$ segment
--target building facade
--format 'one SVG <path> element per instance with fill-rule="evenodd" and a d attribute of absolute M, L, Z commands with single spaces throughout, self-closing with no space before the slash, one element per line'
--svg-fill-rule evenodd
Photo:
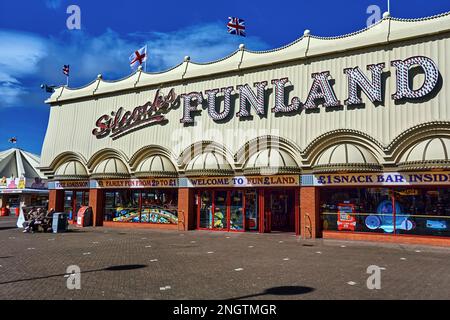
<path fill-rule="evenodd" d="M 48 205 L 48 197 L 47 180 L 44 174 L 38 169 L 40 162 L 39 156 L 17 148 L 13 148 L 0 152 L 0 215 L 19 215 L 21 211 L 26 212 L 32 208 L 46 208 Z"/>
<path fill-rule="evenodd" d="M 123 80 L 105 81 L 101 76 L 86 86 L 76 89 L 60 86 L 47 101 L 52 110 L 42 152 L 41 169 L 50 180 L 50 207 L 76 213 L 80 206 L 89 205 L 93 208 L 95 225 L 150 227 L 182 230 L 197 229 L 243 232 L 294 232 L 306 238 L 325 237 L 430 243 L 449 243 L 450 229 L 450 82 L 446 81 L 450 67 L 446 54 L 450 48 L 450 13 L 437 16 L 414 20 L 395 19 L 388 16 L 372 27 L 345 36 L 330 38 L 315 37 L 307 30 L 300 39 L 282 48 L 261 52 L 249 51 L 243 46 L 226 58 L 206 64 L 193 63 L 188 56 L 176 67 L 162 73 L 145 73 L 141 69 Z"/>

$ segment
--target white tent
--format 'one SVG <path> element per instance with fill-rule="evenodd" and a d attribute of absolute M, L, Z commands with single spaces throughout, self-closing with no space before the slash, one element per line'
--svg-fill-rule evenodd
<path fill-rule="evenodd" d="M 12 177 L 18 178 L 19 177 L 24 177 L 28 179 L 33 180 L 36 178 L 40 178 L 45 179 L 45 177 L 42 173 L 38 168 L 40 163 L 40 158 L 39 156 L 23 150 L 15 148 L 13 148 L 0 152 L 0 178 L 3 177 L 11 178 Z"/>
<path fill-rule="evenodd" d="M 45 197 L 48 193 L 45 176 L 38 168 L 40 164 L 40 156 L 16 148 L 13 148 L 0 152 L 0 202 L 2 209 L 11 204 L 11 210 L 10 214 L 14 214 L 12 208 L 19 208 L 19 218 L 16 225 L 20 228 L 24 220 L 24 207 L 31 205 L 39 205 L 39 200 L 33 200 L 36 196 Z"/>

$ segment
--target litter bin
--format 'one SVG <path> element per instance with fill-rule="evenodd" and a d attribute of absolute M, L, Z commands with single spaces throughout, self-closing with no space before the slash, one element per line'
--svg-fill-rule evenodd
<path fill-rule="evenodd" d="M 84 206 L 80 208 L 77 214 L 77 226 L 80 227 L 84 227 L 91 226 L 92 224 L 92 208 L 88 206 Z"/>
<path fill-rule="evenodd" d="M 58 212 L 60 213 L 54 213 L 53 216 L 52 227 L 53 233 L 66 232 L 68 228 L 68 218 L 66 213 Z"/>

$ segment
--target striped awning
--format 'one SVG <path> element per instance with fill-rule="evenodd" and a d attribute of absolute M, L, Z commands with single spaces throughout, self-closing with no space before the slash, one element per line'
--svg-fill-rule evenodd
<path fill-rule="evenodd" d="M 374 155 L 366 148 L 362 146 L 350 143 L 340 143 L 342 144 L 337 144 L 326 149 L 320 154 L 313 166 L 313 171 L 316 173 L 324 173 L 328 172 L 332 173 L 341 172 L 374 172 L 381 171 L 382 167 Z"/>
<path fill-rule="evenodd" d="M 407 150 L 403 155 L 398 165 L 400 171 L 406 171 L 431 170 L 436 169 L 446 170 L 450 169 L 450 161 L 449 157 L 450 147 L 450 139 L 443 137 L 437 137 L 424 140 L 417 143 Z"/>

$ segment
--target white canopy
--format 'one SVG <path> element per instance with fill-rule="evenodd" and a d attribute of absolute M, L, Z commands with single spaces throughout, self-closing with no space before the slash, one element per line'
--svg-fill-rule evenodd
<path fill-rule="evenodd" d="M 39 156 L 23 150 L 15 148 L 12 148 L 7 150 L 0 152 L 0 177 L 15 178 L 24 177 L 28 179 L 32 179 L 39 178 L 45 179 L 45 177 L 42 173 L 38 168 L 40 164 L 40 158 Z"/>

